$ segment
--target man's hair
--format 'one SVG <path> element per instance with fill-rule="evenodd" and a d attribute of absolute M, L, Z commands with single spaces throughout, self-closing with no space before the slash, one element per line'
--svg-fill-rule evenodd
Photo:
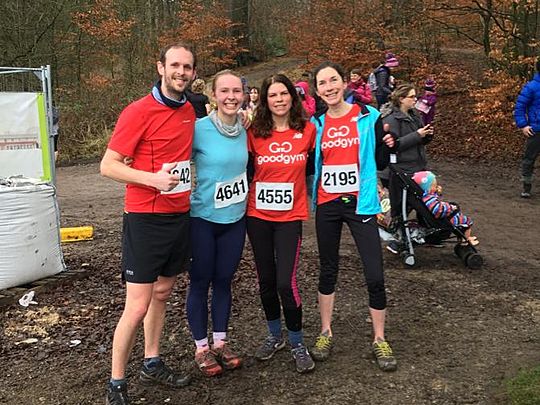
<path fill-rule="evenodd" d="M 191 53 L 193 57 L 193 68 L 195 68 L 197 63 L 196 56 L 194 51 L 194 47 L 191 43 L 183 41 L 178 41 L 167 45 L 160 50 L 159 59 L 160 62 L 164 65 L 165 65 L 166 59 L 166 54 L 170 49 L 183 48 Z"/>
<path fill-rule="evenodd" d="M 350 71 L 351 76 L 353 74 L 357 74 L 355 75 L 361 76 L 362 74 L 362 73 L 361 69 L 357 68 L 355 68 Z"/>
<path fill-rule="evenodd" d="M 536 71 L 540 73 L 540 57 L 538 60 L 537 58 L 536 67 Z"/>

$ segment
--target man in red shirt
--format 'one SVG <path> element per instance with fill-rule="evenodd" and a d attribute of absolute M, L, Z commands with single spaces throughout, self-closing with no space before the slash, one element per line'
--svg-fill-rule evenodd
<path fill-rule="evenodd" d="M 189 377 L 175 373 L 164 364 L 160 357 L 159 342 L 164 323 L 166 304 L 178 274 L 185 270 L 189 262 L 189 205 L 191 186 L 190 160 L 195 118 L 194 109 L 187 100 L 185 92 L 194 76 L 196 61 L 190 45 L 183 43 L 176 43 L 163 48 L 156 66 L 161 79 L 152 88 L 152 93 L 128 105 L 121 114 L 101 163 L 101 174 L 119 182 L 126 183 L 123 229 L 122 254 L 122 274 L 126 284 L 126 301 L 124 310 L 115 330 L 112 352 L 112 373 L 107 392 L 107 404 L 128 404 L 127 385 L 125 377 L 125 371 L 139 326 L 144 322 L 145 358 L 140 375 L 140 382 L 150 384 L 159 383 L 174 387 L 186 386 L 189 382 Z M 127 158 L 133 163 L 125 164 Z"/>

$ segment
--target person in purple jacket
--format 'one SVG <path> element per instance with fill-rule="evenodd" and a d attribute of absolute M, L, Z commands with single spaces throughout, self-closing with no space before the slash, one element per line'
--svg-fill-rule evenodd
<path fill-rule="evenodd" d="M 423 95 L 419 98 L 415 106 L 417 110 L 421 113 L 422 120 L 425 126 L 433 122 L 435 115 L 435 105 L 437 101 L 437 94 L 435 88 L 436 84 L 434 80 L 430 78 L 428 78 L 425 83 Z"/>
<path fill-rule="evenodd" d="M 523 190 L 521 193 L 521 198 L 530 198 L 531 194 L 533 173 L 535 161 L 540 153 L 540 58 L 536 63 L 536 72 L 532 80 L 525 85 L 521 91 L 518 97 L 515 105 L 514 116 L 516 124 L 527 138 L 521 167 L 521 171 L 523 186 Z"/>

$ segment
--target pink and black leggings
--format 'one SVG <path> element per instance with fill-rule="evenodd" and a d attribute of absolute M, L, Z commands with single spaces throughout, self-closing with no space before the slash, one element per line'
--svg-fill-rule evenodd
<path fill-rule="evenodd" d="M 302 327 L 302 306 L 297 284 L 297 273 L 302 235 L 302 221 L 277 222 L 264 220 L 254 217 L 247 217 L 247 232 L 253 250 L 259 284 L 259 292 L 267 321 L 272 321 L 280 318 L 282 306 L 287 329 L 291 331 L 300 331 Z"/>

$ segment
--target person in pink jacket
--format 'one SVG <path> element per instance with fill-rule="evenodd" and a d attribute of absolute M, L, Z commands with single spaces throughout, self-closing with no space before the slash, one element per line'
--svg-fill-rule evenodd
<path fill-rule="evenodd" d="M 370 104 L 372 100 L 372 95 L 371 90 L 369 86 L 364 80 L 361 75 L 360 69 L 353 69 L 350 73 L 350 80 L 347 86 L 347 91 L 348 97 L 346 97 L 346 101 L 349 103 L 359 102 L 363 104 Z"/>
<path fill-rule="evenodd" d="M 302 101 L 302 105 L 307 114 L 309 119 L 314 114 L 316 110 L 316 106 L 315 99 L 310 95 L 309 90 L 309 84 L 304 81 L 299 81 L 294 85 Z"/>

